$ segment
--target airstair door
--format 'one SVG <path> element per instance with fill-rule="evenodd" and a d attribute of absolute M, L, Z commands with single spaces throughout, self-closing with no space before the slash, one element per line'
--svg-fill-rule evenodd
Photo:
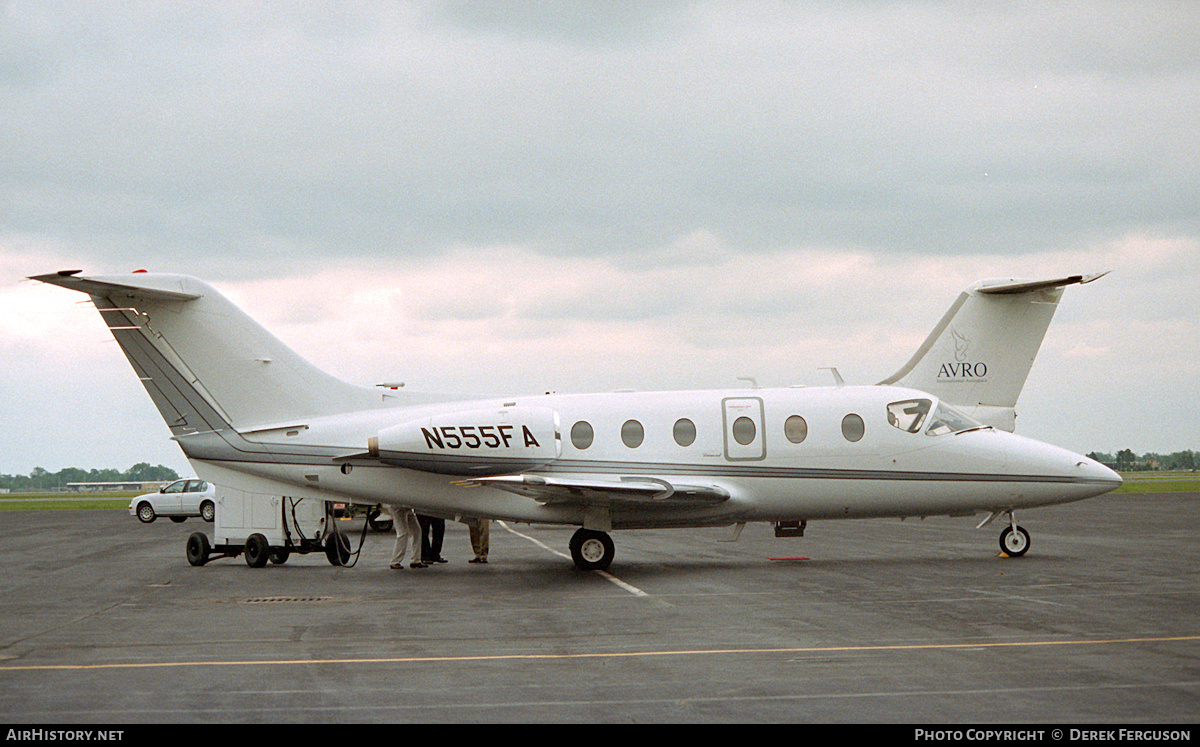
<path fill-rule="evenodd" d="M 725 454 L 725 458 L 730 461 L 742 461 L 761 460 L 765 458 L 764 408 L 763 401 L 757 397 L 735 397 L 722 400 Z"/>

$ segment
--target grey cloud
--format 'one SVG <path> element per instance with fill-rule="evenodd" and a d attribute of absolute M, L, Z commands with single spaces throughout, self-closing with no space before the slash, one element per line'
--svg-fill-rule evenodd
<path fill-rule="evenodd" d="M 741 250 L 760 251 L 799 244 L 868 246 L 878 251 L 978 251 L 1022 253 L 1050 245 L 1074 246 L 1143 229 L 1195 235 L 1197 192 L 1195 121 L 1200 115 L 1196 9 L 1190 4 L 981 5 L 707 4 L 435 3 L 426 5 L 252 6 L 78 6 L 10 9 L 3 34 L 17 51 L 0 58 L 0 82 L 12 104 L 0 116 L 8 137 L 0 147 L 0 205 L 6 230 L 77 238 L 98 235 L 101 258 L 143 253 L 182 263 L 201 250 L 212 269 L 253 256 L 257 262 L 318 261 L 321 256 L 392 258 L 437 251 L 450 244 L 521 243 L 551 254 L 637 254 L 705 228 Z"/>

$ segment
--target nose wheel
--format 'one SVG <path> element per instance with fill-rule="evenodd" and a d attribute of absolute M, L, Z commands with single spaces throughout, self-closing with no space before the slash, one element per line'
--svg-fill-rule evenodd
<path fill-rule="evenodd" d="M 615 554 L 615 547 L 607 533 L 599 531 L 580 528 L 571 538 L 569 545 L 572 558 L 577 568 L 587 571 L 594 570 L 606 570 L 611 563 Z"/>
<path fill-rule="evenodd" d="M 1027 531 L 1022 527 L 1011 524 L 1002 531 L 999 539 L 999 543 L 1002 551 L 1010 557 L 1019 557 L 1024 555 L 1028 551 L 1030 544 L 1030 537 Z"/>

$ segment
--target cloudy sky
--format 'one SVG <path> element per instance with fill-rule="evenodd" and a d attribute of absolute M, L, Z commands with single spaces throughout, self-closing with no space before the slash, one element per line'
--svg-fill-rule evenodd
<path fill-rule="evenodd" d="M 141 460 L 191 470 L 96 313 L 78 294 L 22 280 L 28 275 L 68 268 L 115 274 L 143 268 L 205 277 L 317 365 L 357 383 L 403 380 L 409 388 L 470 393 L 727 387 L 751 375 L 763 386 L 829 383 L 832 365 L 851 383 L 875 383 L 902 366 L 962 288 L 980 278 L 1114 271 L 1096 283 L 1068 288 L 1020 402 L 1018 432 L 1079 451 L 1200 449 L 1200 4 L 1193 2 L 530 2 L 3 2 L 0 8 L 0 472 L 129 466 Z"/>

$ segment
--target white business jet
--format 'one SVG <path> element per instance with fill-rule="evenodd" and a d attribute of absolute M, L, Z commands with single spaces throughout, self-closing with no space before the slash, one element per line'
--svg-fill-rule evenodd
<path fill-rule="evenodd" d="M 609 532 L 616 529 L 731 526 L 735 536 L 747 522 L 773 522 L 778 536 L 801 536 L 809 520 L 989 514 L 984 523 L 1006 515 L 999 545 L 1010 556 L 1024 555 L 1030 535 L 1015 523 L 1016 510 L 1080 500 L 1112 491 L 1123 482 L 1115 472 L 1082 455 L 1013 434 L 1015 404 L 1065 286 L 1093 281 L 1098 275 L 1027 281 L 1004 279 L 979 282 L 964 291 L 906 365 L 876 386 L 836 386 L 798 388 L 543 395 L 472 399 L 350 384 L 329 376 L 305 361 L 204 282 L 183 275 L 143 273 L 100 277 L 66 271 L 32 278 L 89 295 L 200 478 L 247 493 L 365 504 L 397 504 L 448 518 L 464 516 L 580 527 L 568 545 L 579 569 L 606 569 L 615 555 Z"/>

